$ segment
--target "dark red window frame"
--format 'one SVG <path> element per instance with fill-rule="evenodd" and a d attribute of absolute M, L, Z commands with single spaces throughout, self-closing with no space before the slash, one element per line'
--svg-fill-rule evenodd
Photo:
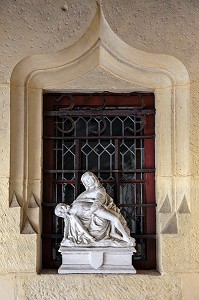
<path fill-rule="evenodd" d="M 60 118 L 62 111 L 62 118 L 65 114 L 72 115 L 85 114 L 85 118 L 93 114 L 97 114 L 93 117 L 103 117 L 107 111 L 112 110 L 112 113 L 124 114 L 124 110 L 128 116 L 128 111 L 132 111 L 132 114 L 142 121 L 139 126 L 143 125 L 143 130 L 129 134 L 134 136 L 137 140 L 139 137 L 144 149 L 144 164 L 141 170 L 136 169 L 135 174 L 142 173 L 142 179 L 135 181 L 143 183 L 143 203 L 137 203 L 134 208 L 142 213 L 136 215 L 139 223 L 139 218 L 142 219 L 143 232 L 133 232 L 132 236 L 136 238 L 141 249 L 138 249 L 138 254 L 141 250 L 142 255 L 133 257 L 133 263 L 136 269 L 156 269 L 156 244 L 155 191 L 155 120 L 154 97 L 153 93 L 110 94 L 112 93 L 88 94 L 55 94 L 44 94 L 43 101 L 43 112 L 44 116 L 43 120 L 43 218 L 42 241 L 42 267 L 46 269 L 58 268 L 62 262 L 58 252 L 59 242 L 61 241 L 63 232 L 63 223 L 54 216 L 54 208 L 58 202 L 65 201 L 61 195 L 60 188 L 64 183 L 75 185 L 75 196 L 79 195 L 81 188 L 80 179 L 81 175 L 85 170 L 82 169 L 80 159 L 81 147 L 76 140 L 76 161 L 74 167 L 76 174 L 73 180 L 66 180 L 60 179 L 57 169 L 63 169 L 63 162 L 58 161 L 55 168 L 55 139 L 60 140 L 65 139 L 69 136 L 72 137 L 70 125 L 55 137 L 56 118 Z M 124 205 L 118 201 L 121 178 L 119 171 L 119 159 L 115 159 L 115 175 L 114 179 L 116 187 L 115 189 L 114 200 L 121 210 L 125 210 Z M 120 148 L 117 144 L 122 139 L 116 139 L 115 146 L 115 151 L 118 152 Z M 108 182 L 102 178 L 101 182 L 105 187 Z M 58 195 L 55 200 L 55 183 L 57 186 L 56 192 Z M 130 179 L 128 183 L 134 183 Z M 90 170 L 95 172 L 100 170 Z"/>

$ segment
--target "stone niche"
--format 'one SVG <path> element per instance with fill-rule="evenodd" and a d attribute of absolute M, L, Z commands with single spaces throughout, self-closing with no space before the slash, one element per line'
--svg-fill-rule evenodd
<path fill-rule="evenodd" d="M 111 29 L 105 18 L 101 7 L 97 6 L 96 13 L 92 22 L 86 33 L 74 44 L 59 52 L 46 55 L 39 54 L 23 59 L 14 69 L 11 79 L 11 158 L 10 181 L 10 207 L 21 207 L 21 233 L 26 234 L 41 234 L 41 227 L 40 208 L 42 201 L 42 192 L 41 188 L 42 172 L 42 98 L 43 92 L 99 92 L 103 91 L 118 92 L 128 92 L 139 91 L 154 92 L 156 109 L 156 169 L 157 233 L 157 269 L 162 273 L 170 252 L 162 255 L 163 247 L 164 235 L 178 234 L 178 219 L 184 210 L 190 212 L 190 144 L 189 139 L 190 117 L 190 93 L 189 76 L 185 67 L 181 62 L 172 56 L 150 53 L 138 50 L 128 45 L 119 38 Z M 40 239 L 33 238 L 35 245 L 35 253 L 38 258 L 34 269 L 39 270 L 41 265 L 40 258 Z M 108 260 L 108 252 L 104 252 L 104 261 Z M 86 259 L 91 262 L 93 253 L 88 255 Z"/>

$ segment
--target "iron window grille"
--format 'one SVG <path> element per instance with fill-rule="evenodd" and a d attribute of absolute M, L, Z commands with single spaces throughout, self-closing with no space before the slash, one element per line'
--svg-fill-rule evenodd
<path fill-rule="evenodd" d="M 135 93 L 125 94 L 98 93 L 96 94 L 44 94 L 43 109 L 43 229 L 42 238 L 43 268 L 58 268 L 61 263 L 61 256 L 58 251 L 63 235 L 63 220 L 55 216 L 54 209 L 57 203 L 63 202 L 70 204 L 82 192 L 83 187 L 80 181 L 81 176 L 84 172 L 89 170 L 95 173 L 126 219 L 132 235 L 136 240 L 136 245 L 137 252 L 133 258 L 135 267 L 139 269 L 154 269 L 156 265 L 155 251 L 156 246 L 155 239 L 155 138 L 155 119 L 154 94 Z"/>

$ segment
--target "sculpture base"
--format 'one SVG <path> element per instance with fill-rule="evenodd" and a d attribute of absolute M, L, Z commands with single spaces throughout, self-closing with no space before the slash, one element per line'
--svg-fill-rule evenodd
<path fill-rule="evenodd" d="M 129 274 L 134 274 L 137 272 L 132 265 L 132 256 L 135 251 L 134 247 L 109 247 L 105 248 L 101 247 L 96 248 L 80 247 L 66 247 L 62 246 L 59 251 L 61 252 L 62 256 L 62 264 L 58 271 L 59 274 L 84 273 L 90 273 L 107 274 L 116 273 L 120 274 L 124 273 Z"/>

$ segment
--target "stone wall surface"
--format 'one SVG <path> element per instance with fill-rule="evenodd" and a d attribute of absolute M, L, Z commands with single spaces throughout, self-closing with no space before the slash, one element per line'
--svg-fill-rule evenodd
<path fill-rule="evenodd" d="M 93 300 L 110 300 L 129 299 L 127 300 L 146 299 L 161 300 L 168 299 L 175 300 L 182 299 L 181 286 L 181 279 L 177 276 L 158 276 L 157 274 L 145 275 L 140 274 L 135 276 L 107 275 L 81 275 L 81 281 L 79 275 L 61 276 L 50 274 L 52 275 L 39 275 L 35 276 L 30 273 L 28 276 L 25 274 L 14 276 L 13 275 L 1 277 L 0 284 L 0 292 L 2 291 L 1 296 L 5 294 L 5 300 L 11 300 L 15 299 L 19 300 L 32 299 L 38 300 L 42 299 L 49 300 L 69 300 L 78 299 L 82 300 L 86 299 Z M 9 290 L 7 296 L 2 286 L 9 287 Z"/>
<path fill-rule="evenodd" d="M 56 52 L 70 45 L 78 39 L 86 30 L 95 12 L 95 0 L 89 0 L 83 1 L 78 0 L 72 1 L 62 1 L 42 0 L 38 1 L 30 0 L 22 1 L 24 0 L 10 1 L 2 0 L 0 4 L 1 10 L 1 44 L 0 48 L 1 58 L 0 62 L 1 76 L 1 81 L 8 82 L 12 71 L 15 65 L 25 57 L 37 53 Z M 170 54 L 176 57 L 185 64 L 193 80 L 197 82 L 198 70 L 196 62 L 199 58 L 198 52 L 199 48 L 198 16 L 199 8 L 197 0 L 187 1 L 186 0 L 180 1 L 171 0 L 167 1 L 161 1 L 151 0 L 150 3 L 145 0 L 125 0 L 121 2 L 120 0 L 112 0 L 108 1 L 101 1 L 106 18 L 114 32 L 126 42 L 136 48 L 150 52 Z"/>
<path fill-rule="evenodd" d="M 98 1 L 102 5 L 105 17 L 113 31 L 124 41 L 135 48 L 152 53 L 168 54 L 177 58 L 184 64 L 188 71 L 190 77 L 191 97 L 191 122 L 190 141 L 192 162 L 191 167 L 191 197 L 190 214 L 184 213 L 176 215 L 179 231 L 179 235 L 166 235 L 162 240 L 162 252 L 165 256 L 163 268 L 164 274 L 149 273 L 130 276 L 126 275 L 74 275 L 60 276 L 53 274 L 37 275 L 35 268 L 37 258 L 35 247 L 37 240 L 37 235 L 20 234 L 20 230 L 23 211 L 18 207 L 9 208 L 10 124 L 10 78 L 15 66 L 23 59 L 34 54 L 55 53 L 73 44 L 86 32 L 96 11 L 96 2 L 92 0 L 55 1 L 51 0 L 0 0 L 0 30 L 1 34 L 0 53 L 0 178 L 0 215 L 1 219 L 0 232 L 0 299 L 4 300 L 71 299 L 93 299 L 106 300 L 128 299 L 167 300 L 174 299 L 195 300 L 199 299 L 198 275 L 199 269 L 199 220 L 198 216 L 199 206 L 199 119 L 198 115 L 199 107 L 199 70 L 198 66 L 199 58 L 199 4 L 197 0 L 188 1 L 164 0 L 106 0 Z M 111 87 L 115 88 L 120 85 L 128 88 L 128 83 L 121 83 L 119 78 L 112 77 L 97 67 L 93 73 L 93 81 L 97 83 L 100 72 L 100 78 L 109 76 Z M 171 215 L 165 214 L 165 225 Z M 73 87 L 78 89 L 78 80 Z"/>

